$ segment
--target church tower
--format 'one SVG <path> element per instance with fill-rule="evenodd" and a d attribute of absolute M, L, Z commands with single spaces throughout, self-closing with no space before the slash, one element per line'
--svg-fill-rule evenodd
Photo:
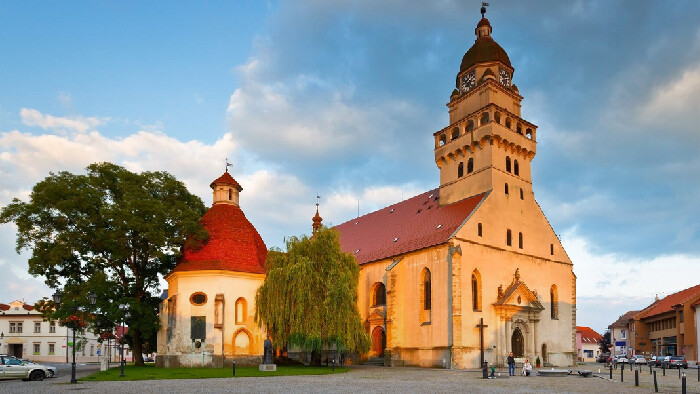
<path fill-rule="evenodd" d="M 446 205 L 489 190 L 513 188 L 519 192 L 532 193 L 530 164 L 536 153 L 536 132 L 537 126 L 521 118 L 521 96 L 516 85 L 512 83 L 514 71 L 506 52 L 491 36 L 492 28 L 482 9 L 482 17 L 475 30 L 476 40 L 464 56 L 456 79 L 456 85 L 447 104 L 449 111 L 449 126 L 435 133 L 435 161 L 440 171 L 440 205 Z"/>

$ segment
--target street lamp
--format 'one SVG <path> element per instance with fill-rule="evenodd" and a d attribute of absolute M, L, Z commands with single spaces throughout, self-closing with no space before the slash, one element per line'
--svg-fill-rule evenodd
<path fill-rule="evenodd" d="M 73 384 L 77 384 L 76 373 L 75 350 L 76 346 L 75 333 L 75 328 L 72 328 L 73 341 L 72 352 L 71 382 L 69 383 Z M 54 303 L 58 306 L 60 306 L 62 302 L 62 294 L 58 289 L 52 296 Z M 88 296 L 88 300 L 91 305 L 95 305 L 97 297 L 92 290 Z M 74 303 L 73 308 L 73 312 L 77 312 L 78 308 Z"/>
<path fill-rule="evenodd" d="M 124 377 L 124 333 L 125 335 L 124 328 L 124 321 L 128 314 L 128 304 L 120 304 L 119 309 L 122 314 L 122 328 L 120 338 L 119 337 L 120 343 L 120 377 Z"/>

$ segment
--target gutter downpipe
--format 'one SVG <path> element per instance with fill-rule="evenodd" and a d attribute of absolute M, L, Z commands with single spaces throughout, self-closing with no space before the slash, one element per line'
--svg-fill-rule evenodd
<path fill-rule="evenodd" d="M 446 365 L 446 369 L 451 369 L 452 363 L 453 331 L 453 320 L 454 316 L 453 311 L 453 292 L 452 288 L 453 284 L 453 255 L 456 253 L 462 254 L 461 245 L 454 246 L 450 244 L 447 254 L 447 298 L 447 337 L 448 359 Z"/>

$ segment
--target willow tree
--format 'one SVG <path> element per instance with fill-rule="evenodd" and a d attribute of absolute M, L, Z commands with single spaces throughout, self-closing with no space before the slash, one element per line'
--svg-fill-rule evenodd
<path fill-rule="evenodd" d="M 64 319 L 79 309 L 92 315 L 94 330 L 111 328 L 125 317 L 129 329 L 131 347 L 135 354 L 141 354 L 144 338 L 150 338 L 158 328 L 157 308 L 158 304 L 159 277 L 173 270 L 184 242 L 201 242 L 207 234 L 198 222 L 206 209 L 198 197 L 189 193 L 185 185 L 166 172 L 133 173 L 120 166 L 108 163 L 88 165 L 86 174 L 73 174 L 69 172 L 52 173 L 33 187 L 28 203 L 16 199 L 0 211 L 0 223 L 14 222 L 17 227 L 17 252 L 28 248 L 32 253 L 28 261 L 30 274 L 44 277 L 47 286 L 63 290 L 63 301 L 57 310 L 52 300 L 44 300 L 39 306 L 47 319 Z M 97 304 L 93 306 L 87 304 L 87 294 L 92 291 L 98 296 Z M 128 305 L 128 315 L 119 309 L 120 304 Z M 135 362 L 142 366 L 143 360 L 136 356 Z"/>
<path fill-rule="evenodd" d="M 322 228 L 312 237 L 292 237 L 286 240 L 286 253 L 271 249 L 266 262 L 267 274 L 264 284 L 257 290 L 256 297 L 255 319 L 259 326 L 264 326 L 272 338 L 275 347 L 284 349 L 291 345 L 312 353 L 312 361 L 320 365 L 322 349 L 335 347 L 338 351 L 365 352 L 369 349 L 369 338 L 363 328 L 357 305 L 357 289 L 359 277 L 359 267 L 354 257 L 340 249 L 339 236 L 335 230 Z"/>

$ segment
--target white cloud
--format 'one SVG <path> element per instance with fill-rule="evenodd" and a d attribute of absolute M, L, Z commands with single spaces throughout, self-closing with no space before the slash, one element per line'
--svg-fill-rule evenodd
<path fill-rule="evenodd" d="M 698 120 L 700 115 L 697 110 L 700 99 L 700 64 L 696 64 L 685 69 L 677 78 L 658 88 L 652 91 L 647 103 L 643 106 L 642 113 L 646 121 L 657 123 L 663 123 L 678 116 L 688 116 Z"/>
<path fill-rule="evenodd" d="M 22 108 L 20 114 L 23 124 L 30 126 L 37 126 L 45 130 L 66 131 L 75 131 L 83 133 L 89 130 L 93 130 L 98 126 L 107 122 L 109 118 L 87 117 L 58 117 L 51 115 L 46 115 L 35 109 Z"/>

